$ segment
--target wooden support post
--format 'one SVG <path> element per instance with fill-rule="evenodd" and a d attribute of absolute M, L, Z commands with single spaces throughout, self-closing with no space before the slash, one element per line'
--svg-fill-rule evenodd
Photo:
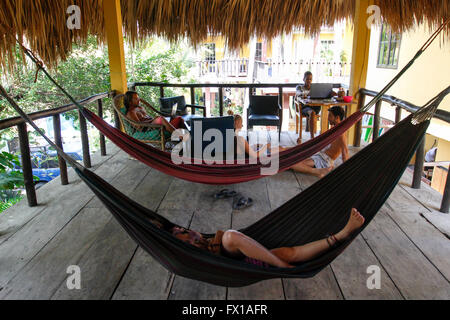
<path fill-rule="evenodd" d="M 223 97 L 223 88 L 221 87 L 218 88 L 219 94 L 219 112 L 221 117 L 222 117 L 224 112 L 223 108 L 223 104 L 224 100 Z"/>
<path fill-rule="evenodd" d="M 382 104 L 382 100 L 380 100 L 376 103 L 375 108 L 375 110 L 373 128 L 373 141 L 374 141 L 379 137 L 380 121 L 381 108 Z"/>
<path fill-rule="evenodd" d="M 351 70 L 350 87 L 349 89 L 350 95 L 355 96 L 358 91 L 362 88 L 365 88 L 367 79 L 368 63 L 370 44 L 370 39 L 371 31 L 367 26 L 367 22 L 369 15 L 367 12 L 367 8 L 372 4 L 372 0 L 357 0 L 356 2 L 354 17 L 354 29 Z M 360 133 L 358 131 L 362 123 L 360 122 L 348 131 L 348 140 L 351 144 L 352 140 L 355 146 L 360 145 L 359 138 L 356 136 Z M 357 108 L 354 104 L 349 107 L 349 114 L 353 114 Z"/>
<path fill-rule="evenodd" d="M 63 145 L 61 135 L 61 128 L 60 115 L 59 114 L 53 116 L 53 120 L 54 134 L 55 144 L 62 149 L 63 149 Z M 58 159 L 60 171 L 61 184 L 64 185 L 68 185 L 69 183 L 68 179 L 67 166 L 66 162 L 62 157 L 58 156 Z"/>
<path fill-rule="evenodd" d="M 160 97 L 163 98 L 164 98 L 164 87 L 162 86 L 160 86 Z"/>
<path fill-rule="evenodd" d="M 101 156 L 106 156 L 106 146 L 105 137 L 100 131 L 100 144 Z M 103 118 L 103 104 L 102 99 L 99 99 L 98 101 L 97 112 L 99 117 L 102 118 Z"/>
<path fill-rule="evenodd" d="M 421 180 L 424 166 L 425 148 L 425 136 L 420 143 L 416 152 L 416 157 L 413 177 L 412 188 L 416 189 L 420 189 L 421 187 Z"/>
<path fill-rule="evenodd" d="M 400 107 L 396 107 L 395 122 L 395 124 L 399 123 L 401 120 L 402 108 Z"/>
<path fill-rule="evenodd" d="M 119 130 L 122 130 L 120 120 L 118 113 L 114 110 L 114 120 L 115 128 Z"/>
<path fill-rule="evenodd" d="M 279 128 L 279 142 L 281 138 L 282 123 L 283 119 L 283 88 L 281 85 L 279 88 L 279 96 L 278 101 L 281 108 L 279 116 L 280 121 Z"/>
<path fill-rule="evenodd" d="M 195 88 L 193 87 L 190 88 L 191 100 L 191 104 L 194 105 L 196 104 L 195 97 Z"/>
<path fill-rule="evenodd" d="M 89 141 L 87 129 L 87 125 L 85 117 L 82 115 L 81 111 L 78 111 L 79 117 L 80 126 L 81 138 L 83 154 L 83 158 L 84 166 L 87 168 L 91 168 L 90 150 L 89 145 Z"/>
<path fill-rule="evenodd" d="M 127 92 L 127 81 L 125 61 L 123 32 L 121 6 L 120 0 L 103 0 L 102 2 L 103 6 L 104 22 L 107 38 L 111 84 L 111 90 L 116 90 L 118 95 Z"/>
<path fill-rule="evenodd" d="M 445 185 L 443 197 L 441 205 L 440 212 L 445 213 L 449 213 L 450 205 L 450 169 L 447 175 L 446 183 Z"/>
<path fill-rule="evenodd" d="M 23 173 L 26 192 L 28 203 L 30 207 L 37 206 L 37 201 L 35 187 L 33 177 L 31 159 L 29 144 L 28 134 L 27 130 L 26 123 L 22 123 L 17 126 L 18 128 L 20 148 L 21 155 L 22 169 Z"/>

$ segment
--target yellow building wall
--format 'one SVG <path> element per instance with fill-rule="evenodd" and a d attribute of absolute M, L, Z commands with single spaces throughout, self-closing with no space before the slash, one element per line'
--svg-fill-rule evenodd
<path fill-rule="evenodd" d="M 450 84 L 450 41 L 443 42 L 437 39 L 397 83 L 389 90 L 387 94 L 392 95 L 419 106 L 423 105 L 444 89 Z M 399 56 L 399 64 L 397 69 L 376 68 L 378 56 L 380 32 L 380 27 L 373 27 L 372 31 L 367 84 L 368 89 L 379 91 L 404 67 L 426 41 L 431 34 L 427 27 L 422 26 L 402 35 Z M 443 142 L 450 140 L 450 125 L 440 120 L 433 119 L 427 133 L 440 139 L 442 148 L 447 150 L 438 151 L 441 158 L 450 153 L 449 145 Z M 382 112 L 382 116 L 392 120 L 394 119 L 394 112 L 393 108 L 383 108 Z M 441 104 L 440 108 L 450 112 L 450 98 L 448 95 Z M 407 112 L 405 111 L 401 114 L 406 118 Z M 450 156 L 447 156 L 446 161 L 450 160 Z"/>
<path fill-rule="evenodd" d="M 347 63 L 351 63 L 352 57 L 353 36 L 353 27 L 352 23 L 348 22 L 347 21 L 345 28 L 343 39 L 343 50 L 346 54 L 347 59 Z"/>

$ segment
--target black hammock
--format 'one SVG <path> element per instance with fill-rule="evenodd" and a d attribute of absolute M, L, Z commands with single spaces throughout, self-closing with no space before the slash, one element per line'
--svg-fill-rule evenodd
<path fill-rule="evenodd" d="M 364 225 L 348 239 L 320 256 L 306 262 L 297 264 L 294 268 L 261 267 L 215 254 L 193 246 L 174 237 L 168 230 L 176 225 L 165 218 L 133 201 L 95 174 L 77 163 L 53 143 L 14 102 L 0 85 L 1 92 L 21 115 L 53 146 L 57 149 L 59 155 L 71 163 L 80 177 L 94 192 L 134 240 L 168 270 L 181 276 L 218 285 L 232 287 L 246 286 L 259 281 L 274 278 L 301 278 L 312 277 L 333 261 L 370 222 L 387 199 L 398 182 L 428 128 L 431 118 L 442 100 L 450 91 L 450 86 L 417 112 L 411 115 L 322 179 L 259 221 L 240 231 L 256 240 L 269 249 L 302 245 L 314 241 L 322 239 L 329 233 L 336 233 L 344 227 L 348 219 L 351 208 L 356 207 L 366 219 Z M 155 220 L 162 224 L 164 228 L 159 228 L 154 224 Z M 202 234 L 209 239 L 214 234 Z"/>

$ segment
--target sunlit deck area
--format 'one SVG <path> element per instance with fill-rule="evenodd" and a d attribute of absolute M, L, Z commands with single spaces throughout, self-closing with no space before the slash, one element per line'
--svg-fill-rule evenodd
<path fill-rule="evenodd" d="M 0 299 L 181 299 L 246 299 L 251 300 L 264 299 L 450 299 L 450 250 L 448 216 L 438 212 L 442 196 L 424 183 L 421 190 L 410 189 L 412 174 L 407 170 L 398 185 L 376 217 L 355 241 L 329 266 L 312 279 L 275 279 L 240 288 L 219 287 L 177 276 L 167 271 L 133 241 L 101 203 L 72 170 L 68 170 L 70 185 L 62 186 L 58 178 L 37 190 L 38 206 L 30 208 L 25 200 L 0 215 Z M 315 182 L 317 178 L 289 171 L 251 182 L 232 186 L 236 190 L 256 200 L 254 205 L 241 211 L 232 211 L 232 199 L 215 200 L 212 195 L 224 187 L 196 184 L 173 178 L 132 159 L 114 145 L 107 144 L 107 157 L 96 153 L 92 156 L 93 171 L 133 199 L 177 223 L 201 232 L 214 232 L 218 229 L 240 229 L 258 220 Z M 66 283 L 68 277 L 67 268 L 73 265 L 79 266 L 81 273 L 81 289 L 69 290 Z M 381 285 L 379 289 L 368 289 L 367 282 L 372 273 L 367 272 L 369 266 L 379 266 L 381 273 Z M 283 132 L 281 142 L 293 144 L 296 138 L 295 132 Z M 357 152 L 358 148 L 350 147 L 351 154 Z"/>

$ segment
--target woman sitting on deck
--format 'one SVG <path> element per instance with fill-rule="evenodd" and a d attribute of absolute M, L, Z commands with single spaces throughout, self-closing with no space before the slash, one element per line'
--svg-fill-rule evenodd
<path fill-rule="evenodd" d="M 269 250 L 253 239 L 240 232 L 233 230 L 228 230 L 224 232 L 218 231 L 214 239 L 206 239 L 198 232 L 178 227 L 174 227 L 168 231 L 181 240 L 189 243 L 194 246 L 238 260 L 243 260 L 250 263 L 265 267 L 272 266 L 284 268 L 289 268 L 294 267 L 293 264 L 310 260 L 318 256 L 348 238 L 351 234 L 362 226 L 364 222 L 364 218 L 354 207 L 351 211 L 349 219 L 346 225 L 340 232 L 335 235 L 330 235 L 328 238 L 309 243 L 301 246 L 276 248 L 276 249 Z M 218 246 L 216 251 L 215 246 Z"/>
<path fill-rule="evenodd" d="M 176 117 L 169 122 L 163 117 L 153 118 L 147 114 L 144 108 L 140 106 L 140 99 L 138 93 L 134 91 L 127 91 L 124 97 L 124 105 L 126 109 L 126 116 L 130 119 L 137 122 L 142 122 L 154 124 L 162 124 L 167 132 L 170 134 L 176 130 L 180 128 L 184 128 L 184 120 L 180 117 Z M 154 130 L 154 128 L 143 127 L 142 131 L 150 130 Z"/>

